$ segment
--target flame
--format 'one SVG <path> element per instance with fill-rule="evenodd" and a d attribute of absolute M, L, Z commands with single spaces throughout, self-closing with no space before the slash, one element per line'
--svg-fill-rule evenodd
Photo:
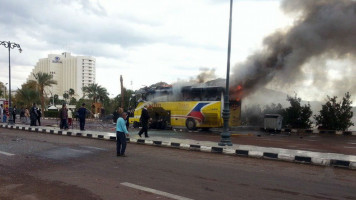
<path fill-rule="evenodd" d="M 243 89 L 242 85 L 238 85 L 235 87 L 230 88 L 230 92 L 231 98 L 229 98 L 236 101 L 240 101 L 243 95 Z"/>

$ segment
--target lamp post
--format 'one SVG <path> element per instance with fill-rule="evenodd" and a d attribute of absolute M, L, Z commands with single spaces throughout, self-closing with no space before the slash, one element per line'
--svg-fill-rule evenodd
<path fill-rule="evenodd" d="M 2 45 L 6 48 L 8 48 L 9 56 L 9 117 L 8 124 L 14 124 L 14 122 L 12 112 L 11 92 L 11 72 L 10 55 L 10 50 L 15 48 L 19 48 L 19 51 L 21 54 L 22 50 L 19 44 L 13 43 L 12 43 L 9 41 L 0 41 L 0 45 Z"/>
<path fill-rule="evenodd" d="M 4 95 L 6 101 L 7 99 L 7 95 L 6 97 L 7 91 L 7 87 L 8 83 L 7 82 L 4 86 L 5 94 Z"/>
<path fill-rule="evenodd" d="M 220 146 L 232 146 L 229 129 L 229 119 L 230 115 L 229 102 L 229 82 L 230 68 L 230 64 L 231 44 L 231 36 L 232 16 L 232 10 L 233 0 L 230 0 L 230 9 L 229 28 L 228 48 L 227 66 L 226 83 L 226 85 L 224 97 L 224 104 L 223 113 L 222 111 L 224 125 L 223 127 L 223 131 L 221 134 L 221 139 L 219 143 L 217 144 Z"/>

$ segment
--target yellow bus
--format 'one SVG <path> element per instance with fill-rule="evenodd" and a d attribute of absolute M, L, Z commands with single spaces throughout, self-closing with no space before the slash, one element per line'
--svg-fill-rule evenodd
<path fill-rule="evenodd" d="M 188 86 L 183 88 L 177 93 L 173 93 L 172 88 L 167 88 L 148 91 L 146 94 L 142 95 L 146 101 L 141 100 L 138 104 L 134 112 L 134 116 L 129 119 L 130 122 L 135 128 L 140 126 L 140 120 L 141 112 L 144 106 L 147 105 L 149 114 L 152 119 L 150 124 L 150 128 L 164 129 L 168 127 L 177 128 L 181 128 L 185 127 L 190 130 L 194 130 L 200 128 L 206 129 L 211 128 L 222 127 L 223 125 L 222 113 L 223 107 L 223 102 L 224 88 L 220 87 L 194 87 Z M 240 126 L 241 101 L 230 101 L 230 117 L 229 126 Z"/>

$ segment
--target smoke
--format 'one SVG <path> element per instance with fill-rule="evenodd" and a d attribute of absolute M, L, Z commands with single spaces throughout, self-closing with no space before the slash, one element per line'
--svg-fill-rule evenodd
<path fill-rule="evenodd" d="M 356 68 L 354 67 L 356 51 L 356 2 L 351 0 L 286 0 L 282 2 L 281 7 L 286 14 L 293 15 L 296 19 L 292 27 L 284 31 L 278 31 L 266 37 L 263 42 L 263 49 L 248 57 L 244 63 L 238 64 L 232 70 L 231 86 L 234 87 L 241 85 L 244 91 L 243 95 L 245 96 L 268 84 L 273 84 L 281 86 L 289 86 L 295 84 L 300 84 L 302 80 L 307 77 L 312 78 L 314 86 L 326 89 L 325 87 L 333 87 L 342 90 L 342 94 L 348 91 L 354 94 L 356 93 L 356 81 L 355 76 Z M 341 78 L 337 80 L 331 80 L 327 78 L 327 69 L 325 65 L 327 59 L 336 60 L 352 60 L 351 64 L 342 69 Z"/>
<path fill-rule="evenodd" d="M 206 68 L 200 68 L 200 72 L 195 78 L 191 78 L 190 81 L 190 82 L 194 84 L 194 83 L 197 84 L 201 84 L 211 80 L 216 79 L 215 69 L 213 67 L 212 69 Z"/>

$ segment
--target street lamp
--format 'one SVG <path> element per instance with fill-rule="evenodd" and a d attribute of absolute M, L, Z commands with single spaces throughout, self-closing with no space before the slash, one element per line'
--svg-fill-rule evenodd
<path fill-rule="evenodd" d="M 227 66 L 226 83 L 226 85 L 224 97 L 224 106 L 222 114 L 224 124 L 223 128 L 223 132 L 221 134 L 221 139 L 219 143 L 217 144 L 220 146 L 232 146 L 229 129 L 229 119 L 230 115 L 229 106 L 229 81 L 230 67 L 230 63 L 231 43 L 231 36 L 232 16 L 232 8 L 233 0 L 230 0 L 230 9 L 229 28 L 228 48 Z"/>
<path fill-rule="evenodd" d="M 6 47 L 4 48 L 8 48 L 9 56 L 9 117 L 8 124 L 14 124 L 12 112 L 11 92 L 11 73 L 10 56 L 10 50 L 15 48 L 19 48 L 19 51 L 21 54 L 22 50 L 19 44 L 13 43 L 12 43 L 9 41 L 0 41 L 0 45 L 2 45 Z"/>
<path fill-rule="evenodd" d="M 6 95 L 7 91 L 7 87 L 8 83 L 7 82 L 4 86 L 5 93 L 4 94 L 5 100 L 7 100 L 7 96 Z"/>

